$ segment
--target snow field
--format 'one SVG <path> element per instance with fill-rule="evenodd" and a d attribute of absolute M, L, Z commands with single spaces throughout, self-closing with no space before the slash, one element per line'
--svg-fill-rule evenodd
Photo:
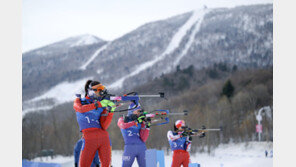
<path fill-rule="evenodd" d="M 222 144 L 214 150 L 212 152 L 210 155 L 206 153 L 201 153 L 191 154 L 191 163 L 197 163 L 201 164 L 201 167 L 273 167 L 273 158 L 271 158 L 269 154 L 268 157 L 265 157 L 265 149 L 270 153 L 273 148 L 273 142 L 251 142 L 249 143 L 240 143 L 236 144 L 232 143 L 228 144 Z M 53 159 L 49 158 L 42 158 L 42 162 L 57 163 L 62 164 L 62 167 L 74 167 L 74 156 L 66 157 L 61 156 L 57 156 Z M 122 163 L 121 161 L 123 150 L 112 150 L 112 163 L 113 167 L 121 167 Z M 165 166 L 168 167 L 171 165 L 172 159 L 172 152 L 167 153 L 165 152 Z M 41 162 L 41 158 L 37 158 L 32 161 Z M 138 166 L 135 160 L 133 167 L 138 167 Z"/>

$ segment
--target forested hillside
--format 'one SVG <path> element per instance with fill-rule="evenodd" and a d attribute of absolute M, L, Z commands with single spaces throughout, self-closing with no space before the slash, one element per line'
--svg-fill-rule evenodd
<path fill-rule="evenodd" d="M 194 138 L 192 151 L 209 151 L 219 143 L 221 143 L 256 140 L 255 126 L 256 122 L 254 112 L 264 106 L 273 106 L 273 73 L 272 66 L 262 69 L 238 69 L 237 66 L 231 66 L 224 63 L 219 63 L 206 68 L 196 70 L 193 65 L 181 70 L 179 65 L 172 73 L 162 75 L 137 88 L 127 91 L 136 91 L 142 94 L 154 94 L 161 91 L 166 93 L 167 99 L 142 99 L 141 103 L 145 110 L 160 109 L 169 109 L 173 112 L 180 112 L 186 109 L 190 112 L 189 116 L 175 117 L 170 119 L 171 123 L 161 126 L 151 127 L 151 132 L 147 144 L 148 148 L 160 148 L 165 149 L 169 147 L 166 134 L 169 129 L 172 129 L 173 123 L 176 119 L 184 119 L 191 128 L 199 128 L 203 125 L 209 128 L 223 128 L 223 132 L 213 132 L 207 133 L 204 139 Z M 53 108 L 49 111 L 30 113 L 26 114 L 23 118 L 23 126 L 22 130 L 23 140 L 22 148 L 24 158 L 30 159 L 36 157 L 44 149 L 53 149 L 55 154 L 72 155 L 74 144 L 80 138 L 80 134 L 75 114 L 72 107 L 73 103 L 66 103 Z M 116 113 L 108 130 L 112 143 L 112 149 L 123 149 L 123 139 L 120 130 L 117 126 L 117 121 L 120 115 Z M 273 135 L 272 130 L 273 126 L 271 118 L 263 116 L 263 140 L 272 140 Z"/>

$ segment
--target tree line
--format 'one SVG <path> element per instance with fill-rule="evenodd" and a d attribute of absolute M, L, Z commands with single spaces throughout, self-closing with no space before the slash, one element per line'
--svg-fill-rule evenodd
<path fill-rule="evenodd" d="M 192 65 L 182 70 L 178 66 L 175 71 L 169 74 L 164 74 L 148 83 L 137 87 L 132 90 L 144 94 L 154 94 L 160 92 L 166 92 L 166 99 L 141 99 L 141 104 L 145 110 L 149 111 L 155 109 L 168 109 L 172 112 L 181 112 L 184 110 L 189 110 L 189 116 L 170 117 L 170 123 L 162 126 L 151 127 L 150 135 L 147 141 L 147 147 L 168 150 L 169 146 L 166 135 L 167 131 L 173 128 L 173 123 L 178 119 L 184 119 L 188 125 L 193 128 L 200 128 L 203 124 L 208 128 L 217 128 L 222 127 L 223 132 L 211 132 L 207 133 L 205 139 L 193 138 L 192 152 L 209 152 L 221 143 L 236 142 L 247 142 L 257 140 L 257 136 L 255 130 L 256 121 L 254 112 L 264 106 L 273 106 L 273 72 L 272 67 L 264 69 L 239 69 L 235 66 L 231 66 L 223 63 L 219 63 L 207 68 L 196 70 Z M 74 146 L 76 142 L 81 136 L 73 107 L 73 103 L 65 103 L 50 110 L 26 114 L 23 118 L 22 129 L 22 152 L 23 158 L 31 159 L 40 155 L 41 151 L 47 149 L 53 149 L 55 154 L 72 155 Z M 112 149 L 123 149 L 124 143 L 120 130 L 117 126 L 117 121 L 122 113 L 116 113 L 108 130 L 112 144 Z M 273 127 L 272 121 L 263 116 L 263 130 L 262 139 L 266 141 L 272 141 L 273 135 L 272 131 Z"/>

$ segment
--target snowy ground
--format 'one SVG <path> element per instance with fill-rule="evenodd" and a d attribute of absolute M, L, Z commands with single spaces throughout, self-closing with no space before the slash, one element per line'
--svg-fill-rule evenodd
<path fill-rule="evenodd" d="M 221 145 L 211 153 L 211 155 L 204 153 L 197 153 L 191 155 L 191 163 L 200 163 L 202 167 L 273 167 L 273 158 L 270 157 L 270 152 L 273 148 L 273 142 L 251 142 L 249 143 L 229 144 Z M 60 163 L 64 167 L 74 167 L 74 157 L 69 157 L 57 156 L 53 159 L 49 158 L 42 158 L 42 162 Z M 121 157 L 123 151 L 119 150 L 112 150 L 112 163 L 113 167 L 121 167 Z M 171 165 L 172 157 L 171 152 L 167 155 L 165 152 L 165 166 L 168 167 Z M 265 149 L 269 152 L 267 159 L 265 156 Z M 41 158 L 37 158 L 32 161 L 41 162 Z M 139 167 L 135 162 L 133 167 Z"/>

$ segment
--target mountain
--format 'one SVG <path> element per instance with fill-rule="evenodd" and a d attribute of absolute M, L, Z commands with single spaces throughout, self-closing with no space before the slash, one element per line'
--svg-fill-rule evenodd
<path fill-rule="evenodd" d="M 64 40 L 29 52 L 24 53 L 22 59 L 22 73 L 23 81 L 22 79 L 23 99 L 26 100 L 32 98 L 38 95 L 42 92 L 46 91 L 51 87 L 65 80 L 75 80 L 79 78 L 83 75 L 79 69 L 77 69 L 77 66 L 80 66 L 81 62 L 86 62 L 91 54 L 100 47 L 104 45 L 107 42 L 103 40 L 91 35 L 80 35 L 82 36 L 72 37 Z"/>
<path fill-rule="evenodd" d="M 113 41 L 105 41 L 93 36 L 91 38 L 83 36 L 70 38 L 23 54 L 23 111 L 43 109 L 69 101 L 73 100 L 75 93 L 82 91 L 83 85 L 86 80 L 93 78 L 102 82 L 113 92 L 117 90 L 124 91 L 145 83 L 148 81 L 165 73 L 169 73 L 177 67 L 185 68 L 193 64 L 197 70 L 214 64 L 223 62 L 229 65 L 235 65 L 239 68 L 263 68 L 273 66 L 273 8 L 272 4 L 262 5 L 243 6 L 232 8 L 202 9 L 190 12 L 159 21 L 148 23 L 132 31 Z"/>

